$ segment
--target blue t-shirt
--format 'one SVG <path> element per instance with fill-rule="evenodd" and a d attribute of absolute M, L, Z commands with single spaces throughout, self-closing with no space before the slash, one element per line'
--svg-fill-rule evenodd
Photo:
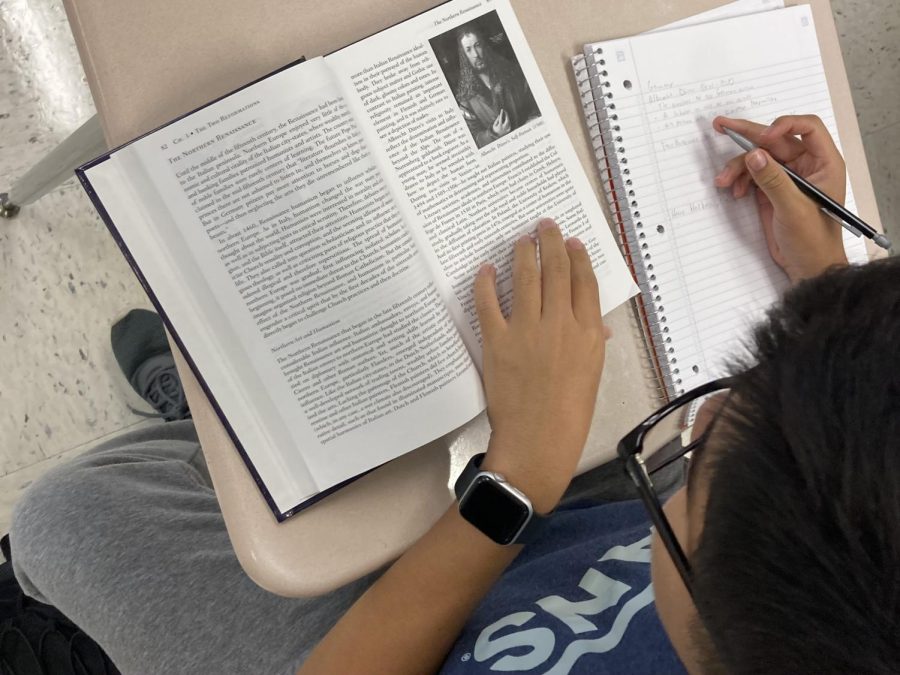
<path fill-rule="evenodd" d="M 638 501 L 571 505 L 557 511 L 538 541 L 528 544 L 475 610 L 444 663 L 441 673 L 447 675 L 470 675 L 478 673 L 514 672 L 547 675 L 617 673 L 654 674 L 685 673 L 655 613 L 650 575 L 650 529 L 644 509 Z"/>

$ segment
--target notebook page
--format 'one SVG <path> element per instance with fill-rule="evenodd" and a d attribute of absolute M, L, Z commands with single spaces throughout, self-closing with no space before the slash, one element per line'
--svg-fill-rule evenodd
<path fill-rule="evenodd" d="M 734 200 L 729 192 L 716 190 L 712 180 L 728 159 L 740 152 L 731 140 L 712 131 L 711 120 L 720 114 L 769 122 L 781 114 L 817 113 L 836 138 L 836 126 L 809 6 L 803 5 L 674 30 L 593 44 L 591 48 L 602 49 L 606 72 L 607 111 L 616 116 L 615 142 L 620 168 L 632 182 L 627 196 L 642 259 L 653 289 L 653 308 L 659 320 L 657 339 L 663 344 L 672 374 L 674 393 L 691 388 L 722 374 L 727 359 L 739 353 L 742 339 L 787 286 L 787 279 L 769 255 L 752 198 Z M 850 259 L 865 260 L 865 249 L 861 240 L 845 236 Z"/>
<path fill-rule="evenodd" d="M 659 32 L 722 19 L 784 7 L 784 0 L 734 0 L 734 1 L 711 9 L 664 25 L 646 32 L 651 33 Z"/>

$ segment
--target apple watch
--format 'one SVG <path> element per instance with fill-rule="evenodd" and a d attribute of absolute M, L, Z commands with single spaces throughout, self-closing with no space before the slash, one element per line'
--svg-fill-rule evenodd
<path fill-rule="evenodd" d="M 504 476 L 498 473 L 480 470 L 485 453 L 481 453 L 472 457 L 455 483 L 455 490 L 461 516 L 495 542 L 504 545 L 527 543 L 534 540 L 549 518 L 535 513 L 528 497 L 507 482 Z"/>

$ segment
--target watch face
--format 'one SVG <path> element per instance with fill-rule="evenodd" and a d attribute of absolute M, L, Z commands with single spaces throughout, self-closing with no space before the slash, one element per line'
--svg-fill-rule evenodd
<path fill-rule="evenodd" d="M 529 514 L 528 506 L 495 481 L 486 476 L 478 476 L 460 505 L 460 514 L 468 521 L 474 525 L 495 542 L 504 545 L 509 544 L 527 521 Z"/>

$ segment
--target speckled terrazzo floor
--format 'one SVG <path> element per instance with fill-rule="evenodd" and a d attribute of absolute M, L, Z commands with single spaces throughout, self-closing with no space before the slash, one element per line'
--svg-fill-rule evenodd
<path fill-rule="evenodd" d="M 146 298 L 80 188 L 72 180 L 9 221 L 0 221 L 0 452 L 0 534 L 6 530 L 12 506 L 24 488 L 47 469 L 95 444 L 98 440 L 135 425 L 153 423 L 131 412 L 122 393 L 125 386 L 109 352 L 108 335 L 111 322 L 128 307 L 149 305 Z M 0 0 L 0 191 L 95 112 L 61 4 L 56 0 Z M 832 0 L 834 11 L 882 219 L 896 241 L 900 241 L 900 2 L 896 0 Z"/>
<path fill-rule="evenodd" d="M 22 211 L 16 219 L 0 222 L 0 532 L 6 532 L 11 508 L 23 488 L 50 467 L 94 444 L 98 439 L 148 421 L 129 410 L 122 388 L 127 386 L 116 369 L 108 346 L 110 322 L 126 308 L 150 304 L 79 186 L 73 180 Z M 44 0 L 1 0 L 0 5 L 0 186 L 0 191 L 94 113 L 93 105 L 61 3 Z"/>

